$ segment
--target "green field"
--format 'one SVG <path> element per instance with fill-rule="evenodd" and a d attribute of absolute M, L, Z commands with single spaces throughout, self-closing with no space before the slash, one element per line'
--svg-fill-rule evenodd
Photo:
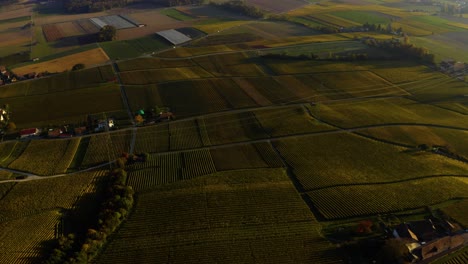
<path fill-rule="evenodd" d="M 164 9 L 160 11 L 160 13 L 170 17 L 178 20 L 185 21 L 194 19 L 194 18 L 176 9 L 172 8 L 167 8 L 169 9 Z"/>
<path fill-rule="evenodd" d="M 150 36 L 129 40 L 114 41 L 101 43 L 99 45 L 106 53 L 111 59 L 115 60 L 133 58 L 159 51 L 169 48 L 171 46 L 169 42 L 159 38 L 155 35 L 150 35 Z"/>

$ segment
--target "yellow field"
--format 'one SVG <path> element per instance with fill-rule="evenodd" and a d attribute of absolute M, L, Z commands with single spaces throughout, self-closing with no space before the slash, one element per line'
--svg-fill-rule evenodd
<path fill-rule="evenodd" d="M 334 41 L 349 40 L 349 38 L 342 34 L 319 34 L 319 35 L 291 37 L 284 38 L 280 40 L 274 40 L 258 41 L 250 43 L 252 45 L 266 45 L 270 47 L 279 47 L 289 45 L 293 45 L 310 43 L 321 42 L 329 42 Z"/>
<path fill-rule="evenodd" d="M 47 71 L 52 73 L 55 72 L 62 72 L 70 69 L 76 64 L 83 63 L 87 67 L 93 66 L 95 65 L 104 63 L 110 59 L 101 48 L 94 49 L 78 53 L 52 60 L 29 65 L 22 67 L 14 69 L 14 72 L 18 75 L 23 75 L 31 72 L 35 72 L 37 73 Z"/>
<path fill-rule="evenodd" d="M 307 5 L 302 8 L 294 10 L 288 13 L 288 15 L 295 16 L 301 16 L 315 14 L 320 14 L 333 12 L 340 11 L 376 11 L 394 16 L 405 17 L 416 13 L 408 13 L 403 10 L 395 8 L 387 7 L 379 5 L 358 5 L 338 4 L 334 3 L 321 2 L 320 5 Z"/>

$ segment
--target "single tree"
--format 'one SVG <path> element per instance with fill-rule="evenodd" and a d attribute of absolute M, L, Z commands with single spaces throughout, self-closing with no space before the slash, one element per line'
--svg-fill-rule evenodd
<path fill-rule="evenodd" d="M 102 28 L 101 29 L 99 33 L 98 38 L 100 42 L 107 41 L 111 41 L 115 39 L 116 33 L 116 28 L 110 25 L 107 25 Z"/>

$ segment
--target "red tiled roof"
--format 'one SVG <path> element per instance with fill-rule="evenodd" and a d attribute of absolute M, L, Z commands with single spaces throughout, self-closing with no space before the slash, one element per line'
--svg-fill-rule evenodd
<path fill-rule="evenodd" d="M 30 128 L 28 129 L 24 129 L 20 131 L 20 135 L 27 135 L 36 133 L 36 128 Z"/>

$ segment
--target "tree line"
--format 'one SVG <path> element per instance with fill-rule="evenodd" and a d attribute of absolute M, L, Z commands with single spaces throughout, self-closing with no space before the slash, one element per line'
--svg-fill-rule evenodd
<path fill-rule="evenodd" d="M 231 11 L 238 12 L 244 15 L 255 18 L 261 18 L 265 17 L 266 13 L 265 11 L 260 9 L 257 7 L 250 5 L 247 4 L 245 0 L 231 0 L 231 1 L 219 3 L 215 2 L 210 2 L 211 5 L 225 9 Z"/>
<path fill-rule="evenodd" d="M 66 11 L 72 13 L 80 13 L 97 12 L 113 8 L 119 7 L 123 7 L 134 2 L 134 0 L 63 0 L 63 5 Z"/>
<path fill-rule="evenodd" d="M 123 7 L 136 2 L 147 2 L 160 4 L 168 6 L 188 5 L 193 4 L 202 4 L 204 0 L 142 0 L 80 0 L 62 0 L 65 11 L 72 13 L 80 13 L 97 12 L 107 10 L 113 8 Z M 10 0 L 0 0 L 1 1 L 12 1 Z"/>
<path fill-rule="evenodd" d="M 134 204 L 134 192 L 131 186 L 126 186 L 127 174 L 124 168 L 127 161 L 134 160 L 134 156 L 124 155 L 116 161 L 119 168 L 115 169 L 110 173 L 108 183 L 106 189 L 105 198 L 100 207 L 97 224 L 96 228 L 89 228 L 84 236 L 80 238 L 76 234 L 72 233 L 61 237 L 57 240 L 55 248 L 49 257 L 44 263 L 48 264 L 71 263 L 87 263 L 95 257 L 106 242 L 109 235 L 111 235 L 121 223 L 128 215 Z"/>
<path fill-rule="evenodd" d="M 409 43 L 409 39 L 406 35 L 403 42 L 397 39 L 385 40 L 379 40 L 372 38 L 367 38 L 362 42 L 371 47 L 375 47 L 383 49 L 388 51 L 395 57 L 403 59 L 407 58 L 411 58 L 420 60 L 426 63 L 435 64 L 435 58 L 434 54 L 429 53 L 426 48 L 414 46 L 414 45 Z"/>

